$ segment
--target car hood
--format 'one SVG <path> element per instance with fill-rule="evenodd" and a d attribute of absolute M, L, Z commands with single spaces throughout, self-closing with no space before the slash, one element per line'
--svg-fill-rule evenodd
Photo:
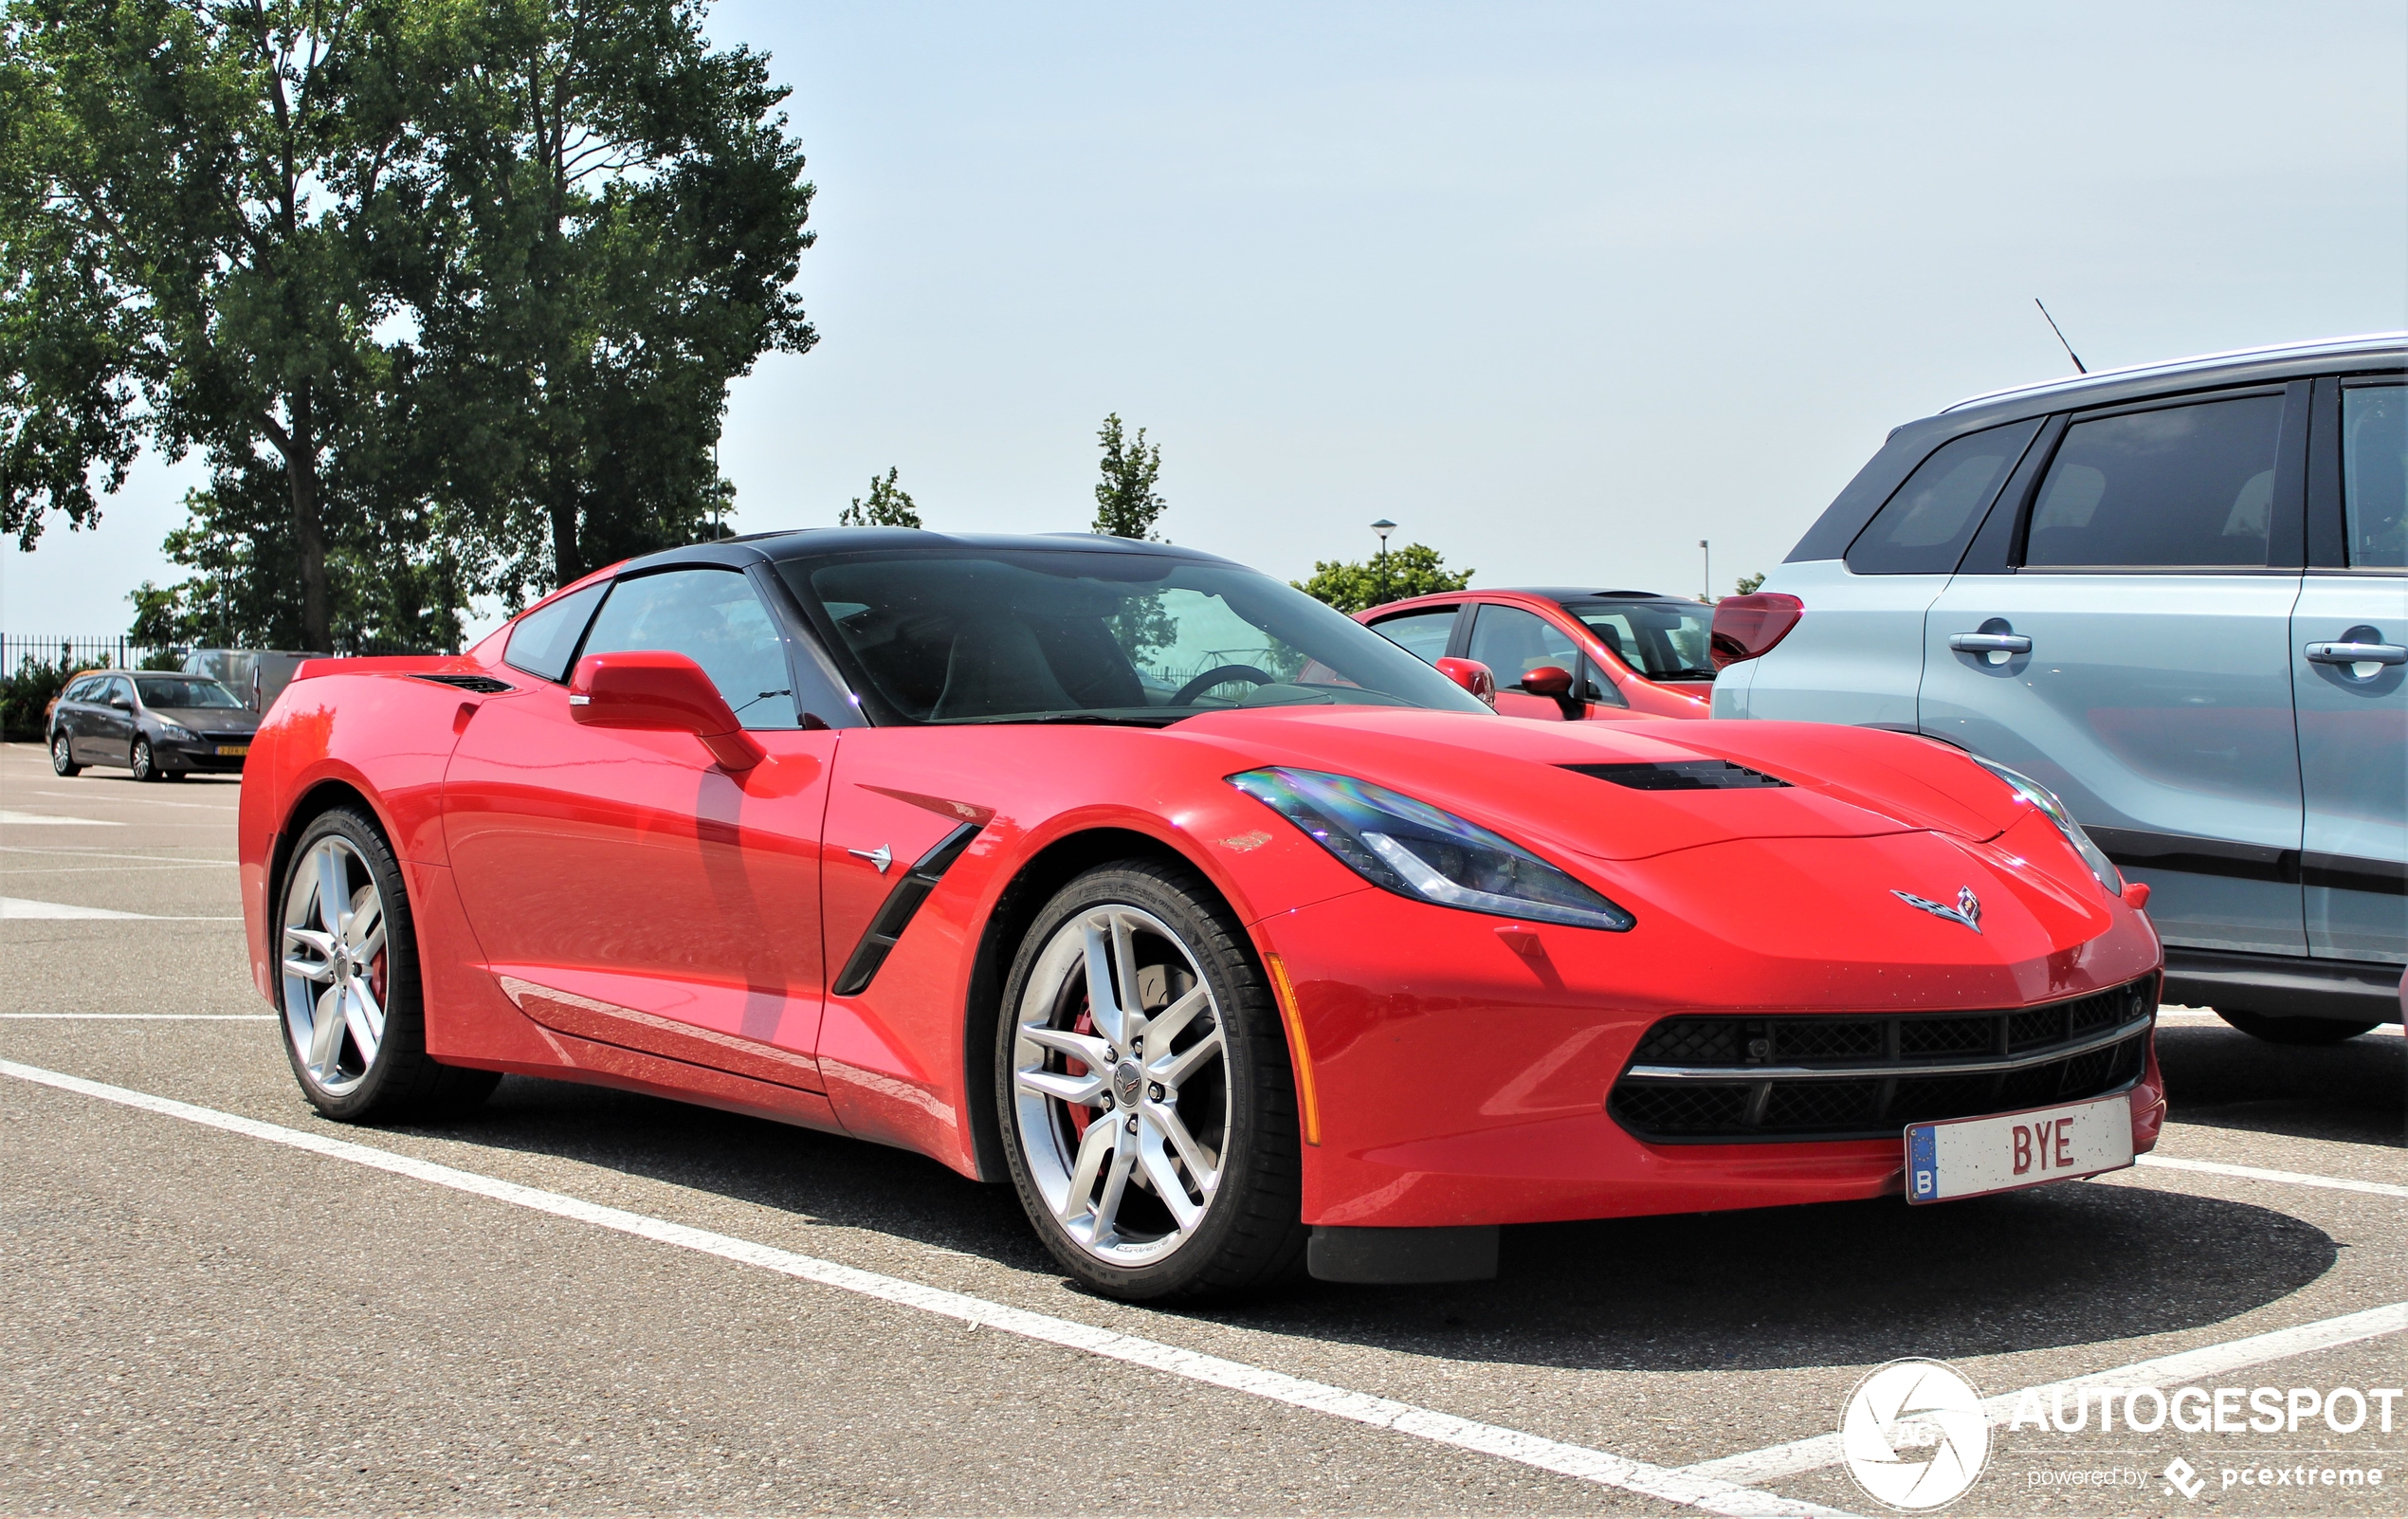
<path fill-rule="evenodd" d="M 1234 770 L 1273 764 L 1336 772 L 1387 786 L 1511 835 L 1606 860 L 1631 860 L 1740 839 L 1860 837 L 1924 830 L 1973 842 L 1994 838 L 2030 811 L 2009 789 L 1960 752 L 1915 736 L 1823 724 L 1673 721 L 1558 724 L 1462 713 L 1386 708 L 1339 707 L 1210 713 L 1180 723 L 1168 733 L 1229 749 Z M 1723 760 L 1777 778 L 1785 785 L 1725 789 L 1644 789 L 1567 767 L 1603 765 L 1656 766 Z"/>
<path fill-rule="evenodd" d="M 198 731 L 222 732 L 248 732 L 256 730 L 259 724 L 259 715 L 244 708 L 205 707 L 201 708 L 148 708 L 152 716 Z"/>

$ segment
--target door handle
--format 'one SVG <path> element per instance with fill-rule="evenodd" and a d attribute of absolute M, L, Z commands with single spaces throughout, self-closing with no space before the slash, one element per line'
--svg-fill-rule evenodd
<path fill-rule="evenodd" d="M 2343 666 L 2367 663 L 2387 666 L 2408 664 L 2408 647 L 2376 642 L 2320 642 L 2308 644 L 2305 649 L 2306 659 L 2313 663 Z"/>
<path fill-rule="evenodd" d="M 2031 637 L 2017 634 L 1984 632 L 1962 632 L 1949 635 L 1948 645 L 1955 651 L 1966 653 L 2030 653 L 2033 644 Z"/>

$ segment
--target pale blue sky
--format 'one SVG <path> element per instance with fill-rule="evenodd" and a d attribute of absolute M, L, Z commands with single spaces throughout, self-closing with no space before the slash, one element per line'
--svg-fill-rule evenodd
<path fill-rule="evenodd" d="M 1168 536 L 1296 578 L 1317 558 L 1367 555 L 1380 516 L 1495 584 L 1571 581 L 1698 592 L 1698 538 L 1713 539 L 1715 586 L 1775 562 L 1892 426 L 1972 393 L 2068 370 L 2031 300 L 2043 296 L 2093 369 L 2251 344 L 2408 326 L 2408 3 L 2071 5 L 939 6 L 724 3 L 712 34 L 770 51 L 820 190 L 801 284 L 823 342 L 737 382 L 723 457 L 747 530 L 824 523 L 891 464 L 937 528 L 1079 530 L 1091 517 L 1097 422 L 1113 409 L 1164 446 Z M 53 531 L 34 557 L 0 556 L 8 631 L 117 631 L 174 514 L 175 481 L 146 468 L 91 535 Z"/>

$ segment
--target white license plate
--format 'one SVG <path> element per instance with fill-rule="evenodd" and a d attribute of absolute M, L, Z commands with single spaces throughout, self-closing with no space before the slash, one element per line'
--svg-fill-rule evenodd
<path fill-rule="evenodd" d="M 2026 1111 L 1911 1126 L 1906 1131 L 1907 1201 L 1928 1203 L 2002 1192 L 2127 1167 L 2134 1163 L 2128 1092 L 2112 1096 Z"/>
<path fill-rule="evenodd" d="M 246 757 L 248 745 L 221 744 L 216 746 L 215 753 L 221 757 Z"/>

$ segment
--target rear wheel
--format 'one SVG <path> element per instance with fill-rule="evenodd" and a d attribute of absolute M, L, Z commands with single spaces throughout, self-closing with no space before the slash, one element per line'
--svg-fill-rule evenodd
<path fill-rule="evenodd" d="M 73 777 L 81 773 L 82 766 L 73 760 L 70 736 L 64 729 L 54 733 L 50 741 L 50 757 L 55 774 L 61 777 Z"/>
<path fill-rule="evenodd" d="M 1290 1063 L 1278 1016 L 1240 927 L 1199 877 L 1156 861 L 1128 861 L 1096 869 L 1072 882 L 1041 911 L 1020 949 L 1007 985 L 996 1047 L 997 1105 L 1012 1182 L 1037 1233 L 1069 1272 L 1093 1290 L 1130 1301 L 1194 1298 L 1255 1289 L 1288 1273 L 1304 1251 L 1298 1127 Z"/>
<path fill-rule="evenodd" d="M 133 741 L 128 761 L 136 780 L 146 782 L 158 780 L 160 777 L 153 746 L 147 738 L 137 737 Z"/>
<path fill-rule="evenodd" d="M 2251 1012 L 2216 1008 L 2218 1016 L 2237 1030 L 2264 1041 L 2289 1046 L 2320 1046 L 2342 1042 L 2376 1028 L 2380 1020 L 2329 1019 L 2317 1017 L 2275 1017 Z"/>
<path fill-rule="evenodd" d="M 443 1065 L 427 1055 L 414 924 L 398 864 L 371 818 L 346 807 L 323 814 L 308 825 L 295 847 L 281 898 L 279 987 L 287 1054 L 307 1099 L 326 1117 L 347 1122 L 383 1122 L 465 1111 L 482 1102 L 499 1082 L 499 1073 Z"/>

